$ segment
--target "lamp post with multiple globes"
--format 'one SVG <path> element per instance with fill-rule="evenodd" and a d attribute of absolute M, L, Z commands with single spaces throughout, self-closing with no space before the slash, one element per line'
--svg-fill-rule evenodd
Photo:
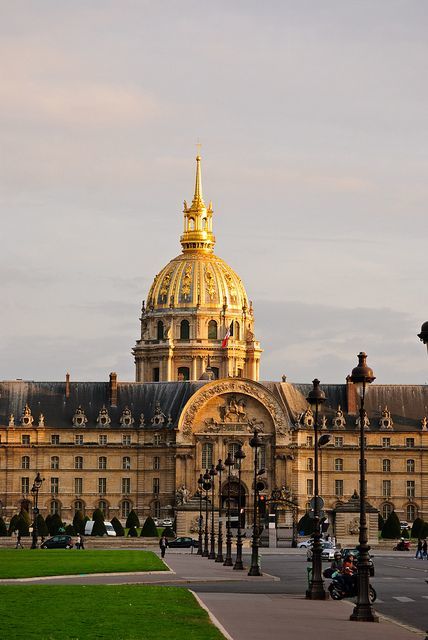
<path fill-rule="evenodd" d="M 33 497 L 33 523 L 32 540 L 31 549 L 37 549 L 38 535 L 37 521 L 39 512 L 38 505 L 38 496 L 43 480 L 39 472 L 38 472 L 34 480 L 31 490 Z"/>
<path fill-rule="evenodd" d="M 242 493 L 241 481 L 242 461 L 246 456 L 242 448 L 242 445 L 239 445 L 239 447 L 235 454 L 235 460 L 238 467 L 238 516 L 237 539 L 236 546 L 237 550 L 235 563 L 233 567 L 234 570 L 243 570 L 244 568 L 242 558 L 242 548 L 243 544 L 242 542 L 241 523 Z"/>
<path fill-rule="evenodd" d="M 231 480 L 231 468 L 234 464 L 234 459 L 229 450 L 225 463 L 224 463 L 228 470 L 228 474 L 227 497 L 227 513 L 226 536 L 226 554 L 224 562 L 224 566 L 233 566 L 232 551 L 232 547 L 231 516 L 230 504 L 231 496 L 231 488 L 230 484 Z"/>
<path fill-rule="evenodd" d="M 218 542 L 217 553 L 215 561 L 218 563 L 224 563 L 223 552 L 223 544 L 222 521 L 222 474 L 225 468 L 220 458 L 216 467 L 219 479 L 218 510 Z"/>
<path fill-rule="evenodd" d="M 202 554 L 203 557 L 209 557 L 208 542 L 208 493 L 211 488 L 211 484 L 210 475 L 207 468 L 203 478 L 203 489 L 205 492 L 205 518 L 204 541 L 204 548 Z"/>
<path fill-rule="evenodd" d="M 215 559 L 216 556 L 215 551 L 215 542 L 214 519 L 214 502 L 215 480 L 215 476 L 217 475 L 217 471 L 213 463 L 209 472 L 211 483 L 211 489 L 212 493 L 211 502 L 211 521 L 210 544 L 210 551 L 207 559 Z"/>
<path fill-rule="evenodd" d="M 261 576 L 262 574 L 260 567 L 258 550 L 259 544 L 259 535 L 257 517 L 257 479 L 259 471 L 258 468 L 258 450 L 262 443 L 260 438 L 256 429 L 254 429 L 253 437 L 250 439 L 249 444 L 254 450 L 254 481 L 253 504 L 253 523 L 252 546 L 251 564 L 248 575 L 253 576 Z"/>
<path fill-rule="evenodd" d="M 202 498 L 204 479 L 201 473 L 197 482 L 198 486 L 199 498 L 199 507 L 198 530 L 198 546 L 197 555 L 202 555 L 203 549 L 202 526 L 203 528 L 202 505 Z"/>

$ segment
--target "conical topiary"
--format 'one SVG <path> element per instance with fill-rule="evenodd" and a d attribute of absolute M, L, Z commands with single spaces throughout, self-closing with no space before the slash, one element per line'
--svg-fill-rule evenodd
<path fill-rule="evenodd" d="M 424 521 L 420 518 L 419 517 L 414 520 L 411 531 L 411 536 L 414 538 L 419 538 L 421 537 L 421 533 L 424 525 Z"/>
<path fill-rule="evenodd" d="M 93 513 L 93 520 L 94 522 L 91 534 L 91 536 L 102 536 L 107 534 L 107 532 L 104 523 L 104 516 L 101 510 L 97 509 Z"/>
<path fill-rule="evenodd" d="M 143 537 L 158 537 L 158 531 L 155 523 L 152 517 L 148 516 L 145 521 L 141 530 L 140 536 Z"/>
<path fill-rule="evenodd" d="M 116 536 L 124 536 L 125 532 L 123 527 L 120 521 L 115 516 L 111 521 L 111 523 L 116 533 Z"/>
<path fill-rule="evenodd" d="M 80 511 L 76 511 L 76 512 L 73 519 L 73 526 L 77 534 L 78 533 L 84 534 L 85 526 L 85 519 L 82 512 Z"/>
<path fill-rule="evenodd" d="M 8 535 L 8 531 L 5 523 L 2 517 L 0 517 L 0 537 L 5 537 Z"/>
<path fill-rule="evenodd" d="M 401 529 L 400 520 L 394 510 L 388 517 L 382 529 L 381 536 L 385 539 L 395 539 L 400 538 L 401 534 Z"/>
<path fill-rule="evenodd" d="M 73 525 L 72 524 L 68 524 L 65 528 L 65 532 L 67 535 L 74 536 L 76 535 L 76 531 Z"/>
<path fill-rule="evenodd" d="M 136 527 L 140 527 L 140 522 L 138 517 L 135 511 L 131 510 L 127 518 L 126 522 L 126 526 L 127 528 Z"/>
<path fill-rule="evenodd" d="M 22 508 L 19 515 L 26 523 L 29 528 L 32 522 L 31 518 L 27 510 Z"/>
<path fill-rule="evenodd" d="M 162 535 L 162 536 L 166 536 L 168 538 L 175 538 L 176 536 L 174 530 L 171 528 L 173 527 L 167 527 L 163 530 Z"/>
<path fill-rule="evenodd" d="M 131 537 L 137 537 L 138 535 L 137 531 L 135 527 L 131 527 L 130 529 L 129 527 L 128 536 Z"/>
<path fill-rule="evenodd" d="M 9 524 L 8 534 L 10 535 L 15 531 L 17 530 L 19 517 L 18 514 L 16 514 L 12 516 L 12 517 Z"/>
<path fill-rule="evenodd" d="M 424 522 L 423 526 L 421 530 L 421 538 L 426 539 L 424 538 L 428 538 L 428 522 Z"/>
<path fill-rule="evenodd" d="M 49 534 L 48 528 L 44 519 L 42 515 L 38 513 L 37 518 L 37 530 L 38 536 L 45 537 L 47 537 Z"/>
<path fill-rule="evenodd" d="M 50 535 L 57 535 L 59 532 L 62 527 L 63 529 L 63 524 L 61 518 L 58 513 L 53 514 L 49 515 L 46 518 L 46 525 L 48 529 Z"/>
<path fill-rule="evenodd" d="M 22 537 L 26 537 L 30 535 L 29 528 L 29 526 L 25 517 L 24 517 L 21 512 L 18 517 L 17 524 L 17 528 L 19 532 Z"/>
<path fill-rule="evenodd" d="M 385 521 L 381 514 L 379 512 L 378 515 L 378 531 L 381 531 L 385 523 Z"/>

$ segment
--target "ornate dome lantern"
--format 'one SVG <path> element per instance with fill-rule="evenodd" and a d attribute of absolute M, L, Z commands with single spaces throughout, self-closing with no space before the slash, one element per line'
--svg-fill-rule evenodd
<path fill-rule="evenodd" d="M 206 206 L 202 196 L 201 158 L 198 154 L 196 158 L 196 176 L 194 196 L 190 206 L 184 201 L 184 228 L 181 237 L 182 253 L 169 262 L 155 277 L 147 298 L 147 305 L 143 302 L 141 317 L 141 336 L 133 350 L 136 366 L 136 381 L 147 381 L 198 380 L 205 371 L 209 355 L 215 378 L 236 376 L 259 380 L 260 343 L 255 340 L 253 311 L 241 279 L 224 261 L 213 253 L 215 239 L 212 228 L 213 207 L 211 202 Z"/>

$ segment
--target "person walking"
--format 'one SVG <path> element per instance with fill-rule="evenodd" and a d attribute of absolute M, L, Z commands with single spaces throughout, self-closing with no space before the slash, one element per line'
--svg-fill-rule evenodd
<path fill-rule="evenodd" d="M 168 546 L 168 541 L 166 536 L 164 535 L 163 535 L 160 540 L 159 544 L 161 551 L 161 557 L 164 558 L 165 556 L 166 549 Z"/>
<path fill-rule="evenodd" d="M 428 559 L 428 548 L 427 541 L 425 538 L 423 541 L 422 549 L 423 557 L 427 559 Z"/>
<path fill-rule="evenodd" d="M 20 548 L 22 549 L 24 548 L 21 542 L 21 534 L 18 530 L 17 535 L 16 545 L 15 547 L 16 549 Z"/>
<path fill-rule="evenodd" d="M 77 534 L 76 545 L 75 544 L 77 550 L 78 548 L 78 551 L 81 547 L 81 540 L 80 533 Z"/>
<path fill-rule="evenodd" d="M 423 559 L 423 544 L 421 538 L 418 538 L 417 546 L 416 551 L 415 558 L 416 560 L 418 558 Z"/>
<path fill-rule="evenodd" d="M 80 540 L 80 549 L 84 550 L 85 548 L 84 542 L 84 538 L 83 534 L 79 534 Z"/>

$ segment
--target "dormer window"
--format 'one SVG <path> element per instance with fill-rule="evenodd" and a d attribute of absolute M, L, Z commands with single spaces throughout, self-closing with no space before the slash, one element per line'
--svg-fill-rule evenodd
<path fill-rule="evenodd" d="M 26 404 L 23 415 L 22 414 L 21 422 L 23 426 L 31 426 L 33 423 L 34 418 L 33 417 L 32 418 L 31 411 L 28 405 Z"/>
<path fill-rule="evenodd" d="M 74 415 L 72 420 L 73 426 L 78 427 L 83 427 L 86 425 L 87 421 L 84 411 L 80 405 L 79 406 Z"/>
<path fill-rule="evenodd" d="M 111 420 L 109 416 L 108 411 L 105 406 L 103 406 L 99 413 L 97 418 L 97 422 L 98 426 L 102 426 L 103 427 L 107 426 L 111 424 Z"/>

